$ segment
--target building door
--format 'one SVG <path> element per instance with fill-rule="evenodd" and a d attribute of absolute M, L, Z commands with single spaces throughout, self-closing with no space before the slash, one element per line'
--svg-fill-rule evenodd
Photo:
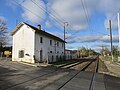
<path fill-rule="evenodd" d="M 42 62 L 43 56 L 43 52 L 44 51 L 40 50 L 40 62 Z"/>
<path fill-rule="evenodd" d="M 52 63 L 54 60 L 54 56 L 52 54 Z"/>

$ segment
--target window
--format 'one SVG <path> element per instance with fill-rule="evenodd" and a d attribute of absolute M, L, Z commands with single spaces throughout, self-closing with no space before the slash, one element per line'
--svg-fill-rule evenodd
<path fill-rule="evenodd" d="M 49 52 L 52 53 L 52 51 Z"/>
<path fill-rule="evenodd" d="M 57 46 L 59 46 L 59 42 L 57 42 Z"/>
<path fill-rule="evenodd" d="M 50 44 L 52 47 L 52 40 L 50 40 Z"/>
<path fill-rule="evenodd" d="M 58 54 L 56 57 L 56 61 L 58 61 Z"/>
<path fill-rule="evenodd" d="M 24 56 L 24 50 L 19 50 L 19 58 L 23 58 Z"/>
<path fill-rule="evenodd" d="M 62 42 L 62 49 L 64 45 Z"/>
<path fill-rule="evenodd" d="M 43 56 L 43 50 L 40 50 L 40 62 L 42 62 Z"/>
<path fill-rule="evenodd" d="M 40 43 L 43 43 L 43 37 L 40 37 Z"/>

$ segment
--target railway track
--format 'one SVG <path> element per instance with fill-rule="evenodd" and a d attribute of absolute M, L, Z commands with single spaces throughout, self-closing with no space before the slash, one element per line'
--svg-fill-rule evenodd
<path fill-rule="evenodd" d="M 30 82 L 34 80 L 39 79 L 43 77 L 48 76 L 52 74 L 53 75 L 55 75 L 55 73 L 61 70 L 65 71 L 64 70 L 66 71 L 72 67 L 76 66 L 77 65 L 81 64 L 85 62 L 83 59 L 82 61 L 80 61 L 76 63 L 77 62 L 73 63 L 70 63 L 62 66 L 62 65 L 54 70 L 46 73 L 33 78 L 24 80 L 24 81 L 14 84 L 2 89 L 3 90 L 5 90 L 16 87 L 22 84 L 24 84 L 28 82 Z M 94 63 L 95 58 L 94 60 L 88 61 L 88 63 L 83 66 L 81 70 L 80 70 L 68 80 L 57 89 L 60 90 L 68 83 L 82 71 L 84 71 L 93 61 Z M 91 86 L 89 90 L 91 90 L 93 83 L 95 75 L 94 73 L 93 76 L 91 80 L 90 86 Z M 64 69 L 62 69 L 64 67 L 66 66 L 66 68 Z M 71 72 L 70 69 L 69 72 Z M 61 69 L 57 69 L 60 68 L 61 68 Z M 95 71 L 96 71 L 96 70 L 95 69 Z"/>
<path fill-rule="evenodd" d="M 94 86 L 93 87 L 94 83 L 95 75 L 98 70 L 99 59 L 98 58 L 100 57 L 96 57 L 95 59 L 96 63 L 96 66 L 93 72 L 93 75 L 92 75 L 89 87 L 89 90 L 93 90 Z M 80 70 L 68 80 L 62 85 L 57 89 L 59 90 L 63 89 L 64 86 L 77 76 L 81 71 L 85 71 L 85 70 L 90 64 L 94 62 L 95 61 L 92 61 L 87 64 Z"/>
<path fill-rule="evenodd" d="M 90 90 L 94 90 L 95 77 L 97 72 L 98 72 L 99 59 L 99 57 L 97 57 L 95 68 L 93 72 L 93 73 L 90 84 L 89 89 Z"/>

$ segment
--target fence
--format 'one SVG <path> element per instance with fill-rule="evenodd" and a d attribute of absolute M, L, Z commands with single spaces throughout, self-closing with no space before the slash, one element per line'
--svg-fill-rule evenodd
<path fill-rule="evenodd" d="M 48 56 L 48 62 L 54 62 L 62 60 L 66 59 L 64 60 L 75 59 L 75 56 L 72 54 L 66 54 L 64 59 L 64 54 L 57 54 L 49 53 Z"/>

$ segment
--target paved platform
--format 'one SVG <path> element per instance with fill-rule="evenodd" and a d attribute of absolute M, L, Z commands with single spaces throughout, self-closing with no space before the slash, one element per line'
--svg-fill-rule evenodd
<path fill-rule="evenodd" d="M 15 62 L 12 62 L 0 61 L 0 90 L 57 90 L 67 81 L 74 75 L 79 71 L 73 70 L 68 70 L 60 68 L 58 69 L 54 67 L 51 66 L 47 67 L 35 67 L 19 63 Z M 78 74 L 78 75 L 65 85 L 60 89 L 63 90 L 89 90 L 89 86 L 91 81 L 91 78 L 93 74 L 92 72 L 87 72 L 83 71 Z M 93 87 L 94 90 L 119 90 L 120 86 L 120 78 L 118 78 L 103 74 L 96 74 L 94 81 L 95 81 Z"/>

